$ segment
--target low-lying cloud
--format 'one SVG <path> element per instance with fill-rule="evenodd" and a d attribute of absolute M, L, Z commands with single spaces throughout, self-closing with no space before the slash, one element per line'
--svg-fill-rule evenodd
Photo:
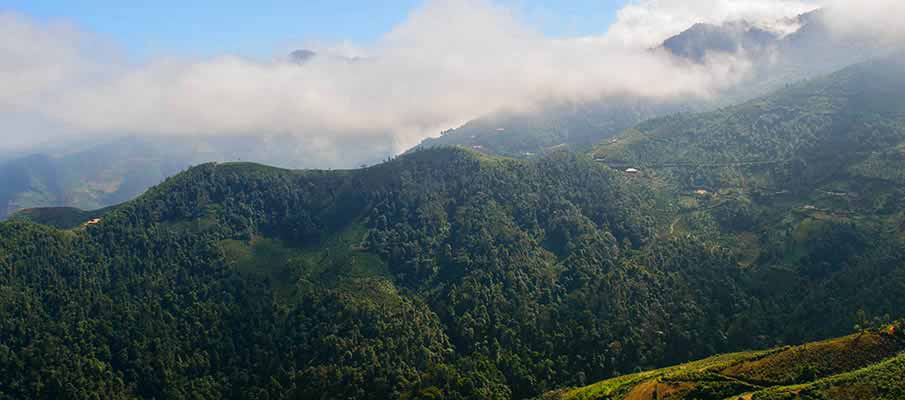
<path fill-rule="evenodd" d="M 596 37 L 550 39 L 522 22 L 512 10 L 484 0 L 437 0 L 428 2 L 371 47 L 355 49 L 353 58 L 345 46 L 321 48 L 301 65 L 291 60 L 257 61 L 229 55 L 204 60 L 156 59 L 140 65 L 128 64 L 108 46 L 97 46 L 101 39 L 70 26 L 41 24 L 21 15 L 0 15 L 0 74 L 6 79 L 0 94 L 0 117 L 9 117 L 2 130 L 5 143 L 34 142 L 57 136 L 140 134 L 144 135 L 250 135 L 291 136 L 310 148 L 308 166 L 357 163 L 343 156 L 343 146 L 373 147 L 400 152 L 422 139 L 486 113 L 504 109 L 528 109 L 549 100 L 582 101 L 623 94 L 660 98 L 710 95 L 743 79 L 750 65 L 742 56 L 726 56 L 701 66 L 678 62 L 650 49 L 651 45 L 700 21 L 717 23 L 734 19 L 779 20 L 818 6 L 812 1 L 766 0 L 641 1 L 625 7 L 610 32 Z"/>

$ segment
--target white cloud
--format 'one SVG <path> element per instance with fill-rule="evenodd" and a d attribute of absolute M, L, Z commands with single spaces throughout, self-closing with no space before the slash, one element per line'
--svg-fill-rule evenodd
<path fill-rule="evenodd" d="M 646 47 L 697 22 L 720 22 L 739 18 L 770 19 L 794 15 L 815 7 L 811 2 L 788 0 L 653 0 L 633 3 L 621 11 L 618 22 L 601 37 L 550 40 L 523 22 L 509 9 L 483 0 L 437 0 L 428 2 L 369 49 L 345 43 L 317 48 L 320 55 L 302 66 L 282 60 L 263 62 L 228 56 L 202 60 L 156 59 L 141 65 L 129 65 L 105 46 L 96 46 L 100 39 L 68 26 L 42 24 L 18 15 L 0 15 L 0 73 L 5 83 L 0 95 L 0 117 L 13 115 L 0 128 L 5 143 L 42 140 L 59 133 L 69 136 L 115 134 L 166 135 L 292 135 L 307 147 L 308 166 L 355 165 L 358 161 L 344 156 L 351 145 L 361 155 L 371 148 L 401 151 L 429 135 L 501 108 L 529 108 L 545 100 L 584 100 L 628 93 L 648 97 L 706 96 L 739 80 L 749 68 L 744 59 L 728 56 L 707 66 L 679 65 Z"/>
<path fill-rule="evenodd" d="M 902 19 L 905 14 L 905 1 L 899 0 L 826 0 L 826 7 L 827 11 L 825 18 L 832 30 L 838 35 L 851 36 L 867 40 L 883 40 L 890 44 L 896 44 L 900 46 L 905 39 L 905 29 L 902 24 Z"/>

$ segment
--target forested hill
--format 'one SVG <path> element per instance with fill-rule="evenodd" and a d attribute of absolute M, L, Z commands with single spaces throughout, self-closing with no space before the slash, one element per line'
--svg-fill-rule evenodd
<path fill-rule="evenodd" d="M 650 357 L 651 364 L 711 353 L 713 344 L 703 341 L 657 353 L 637 345 L 603 351 L 597 344 L 642 332 L 638 312 L 663 325 L 672 319 L 661 304 L 707 309 L 716 307 L 711 300 L 682 288 L 692 285 L 679 276 L 657 281 L 644 275 L 663 273 L 620 260 L 622 254 L 652 241 L 654 196 L 613 171 L 567 153 L 530 163 L 485 158 L 463 150 L 446 149 L 419 152 L 365 171 L 297 172 L 246 164 L 205 165 L 187 171 L 107 215 L 100 224 L 63 232 L 17 221 L 0 225 L 0 282 L 2 286 L 0 370 L 4 379 L 0 393 L 15 398 L 101 397 L 106 398 L 280 398 L 284 397 L 375 398 L 444 396 L 450 398 L 521 398 L 574 381 L 573 372 L 582 370 L 591 377 L 603 377 Z M 594 333 L 578 329 L 584 318 L 576 300 L 609 310 Z M 628 301 L 652 286 L 672 287 L 641 303 Z M 702 258 L 701 250 L 693 245 L 688 251 Z M 597 348 L 598 356 L 586 358 L 590 348 Z"/>
<path fill-rule="evenodd" d="M 99 224 L 61 231 L 21 222 L 0 223 L 0 355 L 1 395 L 13 398 L 101 397 L 106 398 L 474 398 L 519 399 L 644 368 L 669 365 L 726 351 L 767 346 L 847 332 L 859 307 L 867 322 L 902 309 L 903 290 L 889 277 L 903 274 L 902 245 L 851 243 L 844 268 L 820 274 L 756 267 L 705 230 L 670 233 L 670 225 L 681 213 L 670 194 L 643 180 L 583 157 L 561 152 L 531 162 L 492 158 L 461 149 L 421 150 L 376 167 L 353 171 L 288 171 L 250 164 L 208 164 L 188 170 L 104 216 Z M 800 316 L 827 303 L 830 298 L 844 305 L 820 322 Z M 810 233 L 831 245 L 849 238 L 829 228 Z M 815 290 L 828 284 L 857 285 L 860 291 Z M 764 277 L 782 278 L 782 289 Z"/>

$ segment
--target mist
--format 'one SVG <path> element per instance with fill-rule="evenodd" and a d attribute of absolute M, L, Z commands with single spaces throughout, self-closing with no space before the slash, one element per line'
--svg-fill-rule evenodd
<path fill-rule="evenodd" d="M 311 48 L 317 54 L 301 64 L 281 54 L 270 60 L 255 60 L 232 55 L 203 59 L 160 57 L 134 64 L 107 39 L 61 23 L 40 23 L 18 14 L 0 14 L 0 71 L 7 86 L 0 94 L 0 115 L 3 119 L 1 148 L 22 147 L 50 141 L 132 135 L 168 138 L 251 136 L 285 139 L 306 167 L 356 166 L 366 155 L 383 157 L 404 151 L 425 138 L 485 114 L 503 110 L 529 110 L 552 101 L 588 101 L 626 94 L 654 99 L 707 98 L 744 80 L 752 66 L 744 54 L 721 55 L 703 64 L 682 63 L 661 51 L 650 51 L 659 42 L 697 22 L 720 22 L 739 19 L 777 21 L 825 5 L 814 1 L 755 0 L 647 1 L 631 3 L 620 12 L 616 24 L 597 37 L 549 38 L 522 20 L 517 11 L 486 0 L 430 0 L 370 47 L 322 44 Z M 878 0 L 877 7 L 861 5 L 854 21 L 837 18 L 849 14 L 850 2 L 837 2 L 831 20 L 841 34 L 863 33 L 865 23 L 891 14 L 884 7 L 903 7 L 895 2 Z M 897 32 L 881 30 L 869 33 L 893 37 Z M 776 31 L 795 29 L 777 24 Z"/>
<path fill-rule="evenodd" d="M 835 35 L 843 37 L 850 37 L 867 42 L 882 41 L 884 45 L 896 46 L 900 48 L 905 40 L 905 31 L 902 27 L 902 16 L 905 11 L 905 2 L 898 0 L 868 0 L 862 1 L 840 0 L 827 0 L 826 5 L 826 21 Z"/>

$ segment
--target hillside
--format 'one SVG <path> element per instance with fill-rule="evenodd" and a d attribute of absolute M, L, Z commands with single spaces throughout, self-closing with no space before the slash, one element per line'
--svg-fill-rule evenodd
<path fill-rule="evenodd" d="M 771 185 L 787 185 L 795 179 L 819 182 L 838 171 L 840 166 L 850 166 L 877 151 L 894 149 L 902 143 L 902 126 L 905 119 L 905 101 L 899 95 L 905 87 L 905 77 L 901 72 L 905 62 L 905 56 L 899 56 L 857 65 L 833 74 L 794 85 L 766 97 L 706 114 L 685 114 L 648 121 L 609 143 L 599 146 L 594 153 L 596 157 L 615 164 L 633 164 L 658 168 L 675 166 L 687 169 L 722 170 L 728 167 L 758 167 Z M 781 176 L 781 171 L 790 171 L 793 176 Z M 738 183 L 726 180 L 725 184 Z"/>
<path fill-rule="evenodd" d="M 665 366 L 721 352 L 792 342 L 802 337 L 824 337 L 850 330 L 855 310 L 840 309 L 816 325 L 806 319 L 789 325 L 799 309 L 828 303 L 817 288 L 835 282 L 884 293 L 883 304 L 860 292 L 832 292 L 846 308 L 864 307 L 871 317 L 901 309 L 901 292 L 888 277 L 902 273 L 904 254 L 863 244 L 849 250 L 863 259 L 833 277 L 800 275 L 801 291 L 778 292 L 774 281 L 760 282 L 760 268 L 751 268 L 730 248 L 696 235 L 669 235 L 669 224 L 681 211 L 670 206 L 669 193 L 658 193 L 646 182 L 580 156 L 560 152 L 531 162 L 492 158 L 459 149 L 423 150 L 368 169 L 349 171 L 291 171 L 250 164 L 209 164 L 193 168 L 107 214 L 99 225 L 63 232 L 19 221 L 0 224 L 0 284 L 2 288 L 0 370 L 8 383 L 0 392 L 11 397 L 47 398 L 101 393 L 108 398 L 178 398 L 191 393 L 204 398 L 291 398 L 327 395 L 331 398 L 527 398 L 562 386 L 573 386 L 646 367 Z M 886 263 L 873 262 L 881 253 Z"/>
<path fill-rule="evenodd" d="M 895 278 L 875 280 L 865 275 L 851 280 L 865 270 L 880 277 L 899 268 L 888 256 L 900 251 L 905 237 L 905 206 L 900 200 L 905 194 L 897 171 L 903 170 L 901 151 L 905 143 L 905 104 L 898 94 L 905 88 L 905 78 L 902 74 L 903 56 L 857 65 L 828 76 L 798 84 L 761 99 L 709 113 L 677 116 L 649 121 L 609 142 L 598 145 L 592 155 L 602 164 L 622 169 L 639 168 L 638 179 L 650 182 L 670 194 L 679 212 L 668 228 L 671 235 L 702 234 L 731 249 L 765 286 L 767 291 L 789 299 L 768 314 L 794 314 L 798 328 L 786 338 L 791 342 L 818 339 L 803 327 L 835 326 L 836 332 L 843 332 L 844 322 L 826 315 L 852 315 L 858 307 L 831 298 L 843 293 L 871 301 L 862 304 L 875 316 L 898 313 L 887 301 L 872 294 L 903 285 L 897 272 Z M 793 292 L 807 293 L 803 302 Z"/>
<path fill-rule="evenodd" d="M 105 393 L 113 398 L 172 397 L 204 389 L 212 396 L 258 397 L 260 391 L 285 394 L 332 393 L 331 397 L 376 398 L 439 390 L 450 396 L 511 398 L 529 395 L 567 380 L 569 365 L 587 361 L 565 358 L 546 366 L 535 361 L 581 350 L 567 337 L 555 337 L 550 323 L 563 324 L 575 317 L 552 317 L 570 308 L 567 294 L 592 289 L 579 273 L 605 274 L 606 269 L 637 269 L 632 265 L 598 265 L 587 260 L 583 269 L 563 268 L 563 259 L 617 259 L 621 242 L 643 244 L 652 232 L 638 210 L 651 207 L 650 200 L 615 188 L 632 186 L 617 173 L 567 154 L 531 164 L 487 158 L 459 150 L 424 151 L 364 171 L 298 172 L 244 164 L 207 165 L 191 169 L 105 216 L 101 223 L 83 230 L 61 232 L 19 222 L 0 224 L 0 268 L 8 296 L 2 297 L 4 352 L 0 364 L 12 397 L 53 397 L 65 393 Z M 623 310 L 614 297 L 598 304 L 612 308 L 611 324 L 646 308 L 642 304 Z M 592 284 L 627 288 L 632 277 L 615 274 Z M 632 363 L 638 348 L 613 365 Z M 51 379 L 46 385 L 34 386 L 34 375 Z M 585 242 L 589 253 L 580 255 L 573 247 Z M 551 333 L 545 340 L 535 335 L 538 329 Z M 648 313 L 661 313 L 652 301 Z M 687 297 L 685 304 L 705 301 Z M 90 320 L 80 310 L 92 309 Z M 41 367 L 20 368 L 40 361 Z"/>
<path fill-rule="evenodd" d="M 576 151 L 588 150 L 593 144 L 617 134 L 647 119 L 682 111 L 691 111 L 696 106 L 684 103 L 625 97 L 587 102 L 559 104 L 555 103 L 542 106 L 540 110 L 516 112 L 499 112 L 470 121 L 462 126 L 442 133 L 441 137 L 425 139 L 416 149 L 449 146 L 462 146 L 490 154 L 518 158 L 528 158 L 552 151 L 570 149 Z"/>
<path fill-rule="evenodd" d="M 546 394 L 543 398 L 549 400 L 670 400 L 693 399 L 736 400 L 821 399 L 827 400 L 898 399 L 905 397 L 905 352 L 905 324 L 900 323 L 894 325 L 841 338 L 797 346 L 761 351 L 728 354 L 663 369 L 633 374 L 596 383 L 582 388 L 564 389 Z"/>

